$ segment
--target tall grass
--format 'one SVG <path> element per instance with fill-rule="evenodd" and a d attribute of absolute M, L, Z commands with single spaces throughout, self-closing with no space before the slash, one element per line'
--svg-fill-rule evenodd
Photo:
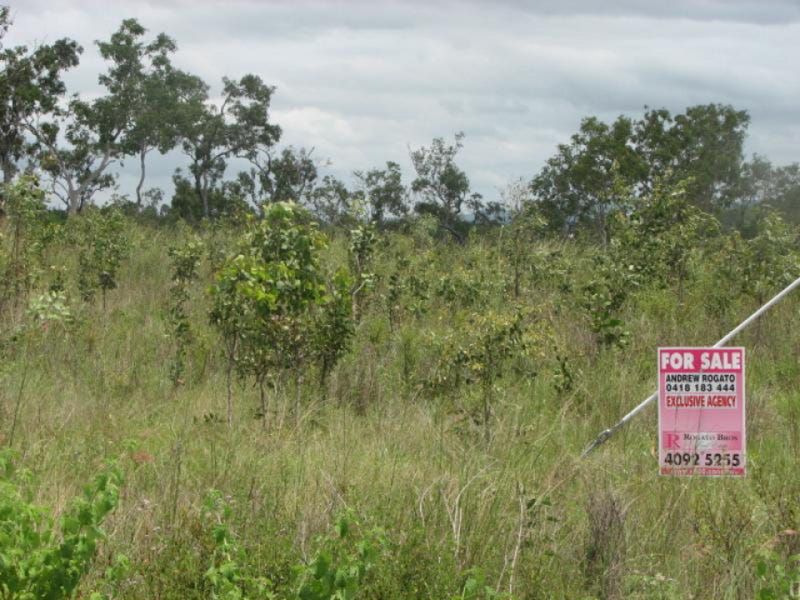
<path fill-rule="evenodd" d="M 746 332 L 738 342 L 748 348 L 749 476 L 743 480 L 668 479 L 657 476 L 654 409 L 650 409 L 586 461 L 578 457 L 588 441 L 653 390 L 657 345 L 711 344 L 754 307 L 753 301 L 737 295 L 722 313 L 707 300 L 720 284 L 709 267 L 697 261 L 682 304 L 673 289 L 637 289 L 622 314 L 633 335 L 626 349 L 598 348 L 576 296 L 582 282 L 590 278 L 587 246 L 567 244 L 523 280 L 520 303 L 536 310 L 541 343 L 494 385 L 491 437 L 487 444 L 478 414 L 480 386 L 466 384 L 439 394 L 423 385 L 440 358 L 438 341 L 466 326 L 469 312 L 504 311 L 512 304 L 511 270 L 489 237 L 471 239 L 465 247 L 437 242 L 423 235 L 387 234 L 374 267 L 381 281 L 368 297 L 352 350 L 336 368 L 323 395 L 313 376 L 304 378 L 300 419 L 290 418 L 295 391 L 288 380 L 277 387 L 266 429 L 261 424 L 257 389 L 237 386 L 233 428 L 225 424 L 225 369 L 219 341 L 206 319 L 212 266 L 207 260 L 189 302 L 194 338 L 183 386 L 174 387 L 168 375 L 172 349 L 167 320 L 169 270 L 166 249 L 181 233 L 132 225 L 133 249 L 106 304 L 82 305 L 71 292 L 75 324 L 37 332 L 22 344 L 11 334 L 25 318 L 20 311 L 7 317 L 0 397 L 0 434 L 31 474 L 26 486 L 35 500 L 58 514 L 107 457 L 122 456 L 126 477 L 119 507 L 107 523 L 108 536 L 82 591 L 97 590 L 115 555 L 126 554 L 132 566 L 113 594 L 126 598 L 206 598 L 212 593 L 205 577 L 215 545 L 201 505 L 208 490 L 219 490 L 233 510 L 229 527 L 242 552 L 243 570 L 268 578 L 278 598 L 294 594 L 295 565 L 310 561 L 340 514 L 354 514 L 361 528 L 381 527 L 388 545 L 361 588 L 364 598 L 465 598 L 465 584 L 478 573 L 488 588 L 520 598 L 747 598 L 775 584 L 800 548 L 800 476 L 797 469 L 800 446 L 800 298 L 790 298 L 764 318 L 759 334 Z M 393 327 L 387 318 L 386 282 L 393 271 L 428 282 L 427 299 L 406 297 Z M 337 239 L 325 261 L 342 264 L 344 240 Z M 550 256 L 554 244 L 543 242 L 530 255 Z M 66 247 L 50 257 L 74 267 Z M 569 270 L 563 276 L 548 274 L 557 260 Z M 213 244 L 224 248 L 226 236 L 217 233 Z M 459 285 L 451 296 L 437 290 Z M 398 255 L 410 262 L 398 268 Z M 572 384 L 561 385 L 567 371 Z"/>

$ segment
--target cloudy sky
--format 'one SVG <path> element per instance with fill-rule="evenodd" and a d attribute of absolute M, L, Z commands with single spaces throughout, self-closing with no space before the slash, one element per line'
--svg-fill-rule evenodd
<path fill-rule="evenodd" d="M 223 75 L 237 77 L 252 71 L 277 88 L 272 113 L 288 144 L 315 148 L 314 156 L 332 161 L 327 171 L 347 179 L 353 170 L 372 168 L 390 160 L 399 162 L 410 179 L 409 149 L 462 130 L 466 135 L 461 162 L 476 189 L 490 198 L 516 177 L 532 178 L 558 143 L 568 140 L 583 116 L 596 115 L 609 120 L 621 114 L 638 115 L 645 105 L 679 111 L 692 104 L 720 102 L 749 110 L 752 120 L 746 151 L 760 153 L 781 164 L 800 161 L 800 0 L 561 0 L 554 2 L 512 0 L 480 1 L 260 1 L 216 2 L 200 0 L 148 2 L 69 0 L 25 0 L 11 5 L 15 22 L 6 44 L 49 42 L 68 35 L 86 47 L 81 66 L 67 77 L 71 90 L 92 93 L 103 64 L 92 42 L 109 37 L 123 18 L 135 17 L 153 34 L 164 31 L 179 42 L 175 63 L 217 85 Z M 178 153 L 150 159 L 148 185 L 170 189 L 170 174 L 184 162 Z M 133 166 L 123 169 L 120 191 L 133 191 Z"/>

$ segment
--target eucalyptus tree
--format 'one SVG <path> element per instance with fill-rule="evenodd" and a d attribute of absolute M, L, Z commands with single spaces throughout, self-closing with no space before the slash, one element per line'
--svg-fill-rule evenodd
<path fill-rule="evenodd" d="M 18 171 L 20 161 L 28 154 L 30 147 L 26 139 L 26 122 L 36 115 L 47 115 L 56 108 L 66 91 L 62 78 L 63 72 L 77 65 L 82 49 L 75 41 L 64 38 L 47 45 L 42 45 L 30 50 L 25 46 L 17 46 L 0 50 L 0 168 L 3 172 L 3 182 L 9 184 Z M 11 25 L 8 8 L 3 6 L 0 10 L 0 33 L 4 34 Z M 0 198 L 0 213 L 3 207 L 4 194 Z"/>
<path fill-rule="evenodd" d="M 313 149 L 285 147 L 279 152 L 266 145 L 260 145 L 243 156 L 251 165 L 250 169 L 238 173 L 234 184 L 242 197 L 247 197 L 254 206 L 261 208 L 266 204 L 291 201 L 302 203 L 311 196 L 319 175 L 317 163 L 312 157 Z"/>
<path fill-rule="evenodd" d="M 674 185 L 685 181 L 687 198 L 690 203 L 706 212 L 716 212 L 731 205 L 738 197 L 741 191 L 744 141 L 750 118 L 747 112 L 738 110 L 729 105 L 708 104 L 688 107 L 683 113 L 673 115 L 665 109 L 647 110 L 642 118 L 636 122 L 631 142 L 646 169 L 642 181 L 643 193 L 649 193 L 669 174 L 666 184 Z"/>
<path fill-rule="evenodd" d="M 455 163 L 455 159 L 463 144 L 464 133 L 456 133 L 454 144 L 448 146 L 442 138 L 435 138 L 429 148 L 423 147 L 411 152 L 410 158 L 416 173 L 416 177 L 410 187 L 421 199 L 415 206 L 416 211 L 423 214 L 430 214 L 436 217 L 441 228 L 448 230 L 458 241 L 463 241 L 463 237 L 458 228 L 461 213 L 466 203 L 474 212 L 481 207 L 482 201 L 480 194 L 470 192 L 470 182 L 465 172 Z"/>
<path fill-rule="evenodd" d="M 281 134 L 281 128 L 269 121 L 269 107 L 274 88 L 267 85 L 256 75 L 249 74 L 236 81 L 224 77 L 221 100 L 217 103 L 209 102 L 207 96 L 181 125 L 180 135 L 184 152 L 190 160 L 189 170 L 194 180 L 195 193 L 203 208 L 203 215 L 207 218 L 211 216 L 210 195 L 223 178 L 229 158 L 236 157 L 254 160 L 256 156 L 269 150 L 277 143 Z"/>
<path fill-rule="evenodd" d="M 635 199 L 647 198 L 658 185 L 676 186 L 683 181 L 688 202 L 705 212 L 716 213 L 732 204 L 742 192 L 743 142 L 749 120 L 748 114 L 726 105 L 710 104 L 689 107 L 682 113 L 674 115 L 665 109 L 647 110 L 639 120 L 623 116 L 608 124 L 595 117 L 585 118 L 569 142 L 561 145 L 531 182 L 531 189 L 552 228 L 569 232 L 581 226 L 593 228 L 606 240 L 608 233 L 609 215 L 620 208 L 615 192 L 616 180 L 621 180 L 632 192 Z"/>
<path fill-rule="evenodd" d="M 364 193 L 365 199 L 369 207 L 371 219 L 380 227 L 388 216 L 401 217 L 408 213 L 408 206 L 407 201 L 408 191 L 402 182 L 402 175 L 400 166 L 397 162 L 387 161 L 385 169 L 375 168 L 365 172 L 358 171 L 353 174 L 360 183 Z"/>
<path fill-rule="evenodd" d="M 530 191 L 526 183 L 521 179 L 510 184 L 503 193 L 503 198 L 508 208 L 509 220 L 499 230 L 499 249 L 505 257 L 511 270 L 511 287 L 513 291 L 514 298 L 520 298 L 524 273 L 533 271 L 542 261 L 537 249 L 537 243 L 543 236 L 547 223 L 540 213 L 537 206 L 531 201 Z"/>
<path fill-rule="evenodd" d="M 331 175 L 325 175 L 322 180 L 308 195 L 308 202 L 313 213 L 320 221 L 330 224 L 342 224 L 347 220 L 356 199 L 361 195 L 357 192 L 353 192 L 339 179 Z"/>
<path fill-rule="evenodd" d="M 100 76 L 100 82 L 113 94 L 117 94 L 122 104 L 119 109 L 131 117 L 130 126 L 124 132 L 120 141 L 124 155 L 135 155 L 139 158 L 140 175 L 136 188 L 136 199 L 138 207 L 142 205 L 142 190 L 146 173 L 146 156 L 154 149 L 163 154 L 177 146 L 181 123 L 191 118 L 200 108 L 206 93 L 206 85 L 197 77 L 175 68 L 171 61 L 171 56 L 177 49 L 176 42 L 164 33 L 159 34 L 152 40 L 146 43 L 144 36 L 147 30 L 134 19 L 126 19 L 108 41 L 97 43 L 102 57 L 113 64 L 108 72 Z"/>
<path fill-rule="evenodd" d="M 26 121 L 26 128 L 34 137 L 40 168 L 49 176 L 53 194 L 62 200 L 70 214 L 78 213 L 92 198 L 97 191 L 110 187 L 116 179 L 109 166 L 131 154 L 139 154 L 143 173 L 144 156 L 154 147 L 164 151 L 177 142 L 176 118 L 189 110 L 180 105 L 184 95 L 194 99 L 203 88 L 200 81 L 172 68 L 169 56 L 175 49 L 174 42 L 163 33 L 147 44 L 142 40 L 146 30 L 134 19 L 124 21 L 108 41 L 97 42 L 102 57 L 110 63 L 107 71 L 99 76 L 98 81 L 105 89 L 105 95 L 86 101 L 75 94 L 66 105 L 54 106 L 50 114 L 31 115 Z M 141 180 L 137 190 L 137 199 L 141 204 Z"/>
<path fill-rule="evenodd" d="M 631 187 L 641 179 L 644 168 L 638 155 L 629 143 L 634 131 L 633 120 L 621 116 L 609 125 L 594 117 L 588 117 L 582 121 L 578 132 L 571 137 L 570 143 L 559 145 L 556 154 L 547 161 L 544 167 L 531 183 L 531 189 L 540 207 L 541 212 L 552 228 L 567 233 L 580 226 L 593 227 L 601 238 L 607 239 L 607 216 L 620 204 L 615 188 L 620 181 L 627 187 Z"/>
<path fill-rule="evenodd" d="M 89 203 L 96 192 L 111 187 L 116 178 L 107 168 L 123 154 L 119 142 L 122 133 L 127 124 L 116 110 L 110 98 L 100 98 L 88 103 L 74 96 L 66 109 L 57 109 L 48 120 L 30 119 L 26 125 L 34 137 L 39 167 L 49 177 L 51 192 L 64 204 L 68 214 L 77 214 Z"/>

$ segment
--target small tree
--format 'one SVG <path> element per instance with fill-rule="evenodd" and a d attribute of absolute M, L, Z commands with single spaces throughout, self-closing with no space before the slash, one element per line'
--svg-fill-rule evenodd
<path fill-rule="evenodd" d="M 327 293 L 323 298 L 314 325 L 313 354 L 318 366 L 320 385 L 324 396 L 327 392 L 327 382 L 330 374 L 341 357 L 349 348 L 355 331 L 354 322 L 353 304 L 351 297 L 352 279 L 345 270 L 339 270 L 327 285 Z"/>
<path fill-rule="evenodd" d="M 405 216 L 408 212 L 407 197 L 407 191 L 402 182 L 402 176 L 399 163 L 388 161 L 385 169 L 373 169 L 366 172 L 354 172 L 355 177 L 360 181 L 370 212 L 370 217 L 379 227 L 383 225 L 385 220 L 388 215 L 399 217 Z"/>
<path fill-rule="evenodd" d="M 470 315 L 470 325 L 465 336 L 449 336 L 445 338 L 439 362 L 428 384 L 434 389 L 454 391 L 464 384 L 476 384 L 480 387 L 481 409 L 481 421 L 483 426 L 484 440 L 488 444 L 491 439 L 491 418 L 495 397 L 495 384 L 506 372 L 506 368 L 514 358 L 525 355 L 530 349 L 536 338 L 523 311 L 506 314 L 489 311 Z"/>
<path fill-rule="evenodd" d="M 593 277 L 583 286 L 580 301 L 582 306 L 587 312 L 590 319 L 590 327 L 596 338 L 597 343 L 602 347 L 622 347 L 627 344 L 630 333 L 626 328 L 620 314 L 632 288 L 639 282 L 628 269 L 616 262 L 608 253 L 594 255 L 592 269 Z"/>
<path fill-rule="evenodd" d="M 269 146 L 261 145 L 246 156 L 252 166 L 248 171 L 239 172 L 233 185 L 239 188 L 243 197 L 248 197 L 255 206 L 280 201 L 291 201 L 302 202 L 311 196 L 318 177 L 317 165 L 312 157 L 313 149 L 308 150 L 304 148 L 296 149 L 290 146 L 283 149 L 276 155 Z"/>
<path fill-rule="evenodd" d="M 454 145 L 447 145 L 442 138 L 435 138 L 429 148 L 424 147 L 411 152 L 411 160 L 417 176 L 411 185 L 412 191 L 420 196 L 420 200 L 414 209 L 421 214 L 430 214 L 437 218 L 440 227 L 446 230 L 460 242 L 464 241 L 463 235 L 459 230 L 460 216 L 466 202 L 476 214 L 482 205 L 480 194 L 470 192 L 470 182 L 465 172 L 456 165 L 455 158 L 462 147 L 463 133 L 456 133 Z"/>
<path fill-rule="evenodd" d="M 510 222 L 503 226 L 500 231 L 500 248 L 510 264 L 511 269 L 513 294 L 516 299 L 520 296 L 522 278 L 525 268 L 529 265 L 534 244 L 541 238 L 546 226 L 546 220 L 541 216 L 538 206 L 532 202 L 527 188 L 524 183 L 520 181 L 509 186 L 504 195 L 507 204 L 510 204 Z"/>
<path fill-rule="evenodd" d="M 719 225 L 715 218 L 690 203 L 687 196 L 689 181 L 683 181 L 674 185 L 668 185 L 662 180 L 657 183 L 649 196 L 639 199 L 632 211 L 616 213 L 611 229 L 613 237 L 610 251 L 615 261 L 626 266 L 633 275 L 639 277 L 643 283 L 655 281 L 662 285 L 677 283 L 679 300 L 683 300 L 684 286 L 690 274 L 690 258 L 704 236 L 719 232 Z"/>
<path fill-rule="evenodd" d="M 170 300 L 168 308 L 169 320 L 172 328 L 171 335 L 175 341 L 175 355 L 170 370 L 170 378 L 174 385 L 180 384 L 183 380 L 186 367 L 186 358 L 187 350 L 192 340 L 192 334 L 189 317 L 186 306 L 190 298 L 189 292 L 191 284 L 197 277 L 197 268 L 203 252 L 203 246 L 201 240 L 195 236 L 180 245 L 174 246 L 169 249 L 169 254 L 172 264 L 172 283 L 170 289 Z"/>
<path fill-rule="evenodd" d="M 47 228 L 45 224 L 45 198 L 36 178 L 26 175 L 5 186 L 3 194 L 6 199 L 6 207 L 8 218 L 9 247 L 3 265 L 2 295 L 0 304 L 11 299 L 16 303 L 20 294 L 29 292 L 37 276 L 47 238 Z"/>
<path fill-rule="evenodd" d="M 266 386 L 268 378 L 287 372 L 294 373 L 297 395 L 296 414 L 299 410 L 299 394 L 303 368 L 312 351 L 314 318 L 316 309 L 324 303 L 326 288 L 319 262 L 319 252 L 328 244 L 306 211 L 292 203 L 275 203 L 265 209 L 265 219 L 252 222 L 242 241 L 238 254 L 227 261 L 219 273 L 212 289 L 213 303 L 211 318 L 225 339 L 228 363 L 228 421 L 231 425 L 233 417 L 231 379 L 233 368 L 238 367 L 240 373 L 254 378 L 259 389 L 262 410 L 265 420 L 267 407 Z"/>
<path fill-rule="evenodd" d="M 374 282 L 376 276 L 369 269 L 374 254 L 378 239 L 373 227 L 369 225 L 360 225 L 350 231 L 350 237 L 349 256 L 350 268 L 355 280 L 348 295 L 352 298 L 352 315 L 357 322 L 360 318 L 364 295 L 364 291 L 370 289 Z"/>
<path fill-rule="evenodd" d="M 117 287 L 118 272 L 122 262 L 128 255 L 130 248 L 126 232 L 126 224 L 124 216 L 116 209 L 107 210 L 93 209 L 72 226 L 72 237 L 78 248 L 78 289 L 83 300 L 89 302 L 93 300 L 97 289 L 101 290 L 103 311 L 106 307 L 107 293 Z"/>
<path fill-rule="evenodd" d="M 737 284 L 741 292 L 751 297 L 761 306 L 771 294 L 775 293 L 798 276 L 798 231 L 788 224 L 775 212 L 769 212 L 757 225 L 757 236 L 745 241 L 736 231 L 729 237 L 724 246 L 720 262 L 722 268 L 729 280 Z"/>
<path fill-rule="evenodd" d="M 307 194 L 307 201 L 315 217 L 322 222 L 333 225 L 343 225 L 351 221 L 354 212 L 357 212 L 360 205 L 361 191 L 351 192 L 343 182 L 331 175 L 326 175 L 316 187 Z"/>

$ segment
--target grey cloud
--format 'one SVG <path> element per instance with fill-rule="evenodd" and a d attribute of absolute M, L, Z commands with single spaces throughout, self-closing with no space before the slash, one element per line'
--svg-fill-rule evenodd
<path fill-rule="evenodd" d="M 700 21 L 726 21 L 778 25 L 800 20 L 800 5 L 794 0 L 675 0 L 668 2 L 633 0 L 606 0 L 602 2 L 591 0 L 562 0 L 549 2 L 520 0 L 499 0 L 498 4 L 507 9 L 518 10 L 549 16 L 557 15 L 562 16 L 588 15 L 617 17 L 630 16 L 665 19 L 676 19 Z M 474 0 L 474 4 L 479 5 L 483 4 L 483 0 Z"/>
<path fill-rule="evenodd" d="M 87 47 L 82 64 L 68 79 L 71 90 L 97 91 L 97 74 L 103 67 L 92 40 L 107 37 L 125 17 L 134 16 L 153 32 L 165 31 L 179 41 L 176 62 L 218 87 L 221 77 L 254 72 L 278 87 L 273 104 L 274 119 L 283 126 L 286 143 L 316 148 L 315 157 L 332 159 L 331 171 L 341 176 L 395 159 L 409 172 L 408 149 L 463 129 L 467 135 L 462 162 L 477 190 L 492 197 L 497 187 L 520 176 L 532 177 L 559 142 L 566 141 L 588 113 L 610 120 L 621 114 L 638 115 L 645 104 L 677 111 L 695 103 L 724 102 L 750 110 L 753 119 L 747 148 L 783 163 L 798 160 L 800 110 L 796 102 L 800 89 L 794 58 L 800 54 L 800 3 L 794 1 L 720 0 L 663 2 L 566 0 L 555 2 L 524 2 L 515 0 L 450 2 L 136 2 L 106 3 L 74 0 L 57 4 L 40 0 L 29 0 L 16 8 L 16 24 L 9 37 L 12 42 L 47 41 L 69 34 Z M 149 184 L 169 189 L 172 170 L 185 163 L 179 152 L 149 160 Z M 130 190 L 132 163 L 126 165 L 121 187 Z"/>

